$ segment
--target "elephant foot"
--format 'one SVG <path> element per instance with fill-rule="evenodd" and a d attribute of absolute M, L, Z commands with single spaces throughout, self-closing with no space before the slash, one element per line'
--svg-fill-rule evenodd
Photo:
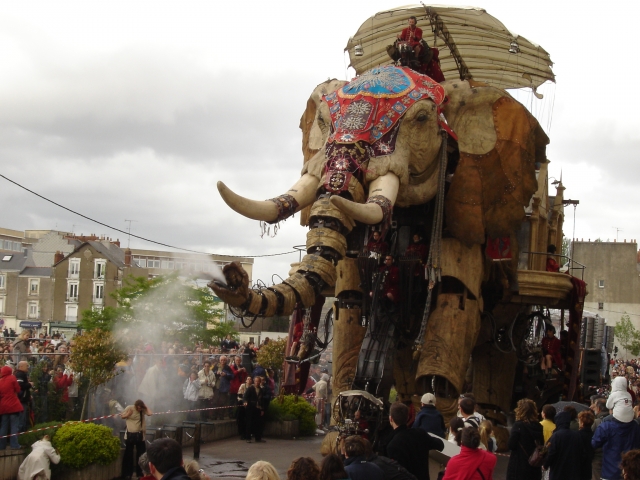
<path fill-rule="evenodd" d="M 233 262 L 223 267 L 223 274 L 227 283 L 226 285 L 222 284 L 219 280 L 213 279 L 208 285 L 218 297 L 228 304 L 234 307 L 238 307 L 246 303 L 250 295 L 248 274 L 238 262 Z"/>

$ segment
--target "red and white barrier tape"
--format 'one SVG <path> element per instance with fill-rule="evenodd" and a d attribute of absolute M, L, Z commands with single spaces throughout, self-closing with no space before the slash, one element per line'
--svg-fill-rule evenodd
<path fill-rule="evenodd" d="M 2 436 L 0 438 L 9 438 L 13 436 L 17 436 L 29 433 L 48 430 L 58 428 L 68 423 L 85 423 L 108 418 L 115 417 L 120 417 L 121 414 L 117 413 L 119 414 L 115 414 L 91 418 L 79 421 L 70 421 L 60 424 L 56 425 L 18 433 Z M 170 410 L 165 412 L 161 412 L 153 413 L 153 415 L 157 415 L 175 413 L 185 413 L 202 411 L 217 410 L 222 409 L 235 408 L 235 406 L 225 406 L 223 407 L 215 407 L 199 409 L 185 410 Z"/>

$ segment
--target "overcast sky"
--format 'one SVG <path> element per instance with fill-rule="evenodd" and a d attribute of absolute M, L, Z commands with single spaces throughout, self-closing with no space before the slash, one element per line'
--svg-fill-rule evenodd
<path fill-rule="evenodd" d="M 97 2 L 77 1 L 0 2 L 0 172 L 43 195 L 108 224 L 125 229 L 125 219 L 133 219 L 132 233 L 177 246 L 221 254 L 256 255 L 284 252 L 304 243 L 306 231 L 295 217 L 284 223 L 276 238 L 260 238 L 259 223 L 237 216 L 222 202 L 214 185 L 221 179 L 238 193 L 262 200 L 285 192 L 298 177 L 302 162 L 299 120 L 313 87 L 329 78 L 353 76 L 343 51 L 348 39 L 369 16 L 401 4 L 389 0 L 300 2 L 296 1 L 265 1 Z M 612 5 L 587 1 L 554 1 L 521 2 L 488 0 L 479 4 L 513 31 L 544 47 L 551 55 L 558 84 L 543 86 L 544 100 L 531 99 L 530 93 L 517 95 L 535 113 L 550 136 L 550 175 L 557 178 L 562 174 L 567 198 L 579 199 L 575 226 L 576 238 L 614 238 L 619 227 L 619 239 L 640 239 L 638 174 L 640 170 L 640 131 L 638 117 L 640 98 L 635 88 L 638 66 L 634 32 L 638 30 L 640 1 L 619 1 Z M 0 179 L 0 226 L 15 229 L 50 229 L 110 235 L 124 241 L 124 236 L 66 212 Z M 256 260 L 254 277 L 270 283 L 272 272 L 284 277 L 297 254 Z M 573 210 L 566 211 L 565 234 L 572 236 Z M 131 247 L 154 247 L 132 238 Z"/>

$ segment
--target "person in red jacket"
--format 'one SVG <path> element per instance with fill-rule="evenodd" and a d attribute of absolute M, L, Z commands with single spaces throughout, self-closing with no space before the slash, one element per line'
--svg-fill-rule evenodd
<path fill-rule="evenodd" d="M 459 454 L 452 457 L 449 461 L 446 468 L 443 480 L 491 480 L 497 460 L 496 455 L 488 452 L 479 448 L 480 444 L 480 435 L 478 431 L 475 427 L 466 427 L 462 430 L 461 439 L 461 449 Z"/>
<path fill-rule="evenodd" d="M 554 362 L 558 369 L 562 369 L 563 363 L 561 353 L 561 348 L 562 346 L 560 340 L 555 335 L 556 331 L 554 326 L 548 324 L 545 331 L 546 336 L 543 338 L 541 343 L 543 355 L 541 362 L 541 368 L 546 377 L 548 376 Z"/>
<path fill-rule="evenodd" d="M 10 366 L 5 366 L 0 369 L 0 414 L 1 418 L 0 433 L 0 450 L 6 449 L 7 440 L 6 435 L 10 433 L 10 444 L 12 449 L 21 449 L 17 435 L 19 427 L 19 414 L 23 411 L 23 407 L 18 397 L 18 392 L 20 392 L 20 386 Z"/>
<path fill-rule="evenodd" d="M 420 54 L 422 37 L 423 33 L 421 29 L 416 26 L 417 20 L 415 16 L 411 16 L 408 21 L 409 26 L 403 29 L 401 33 L 398 35 L 398 39 L 402 41 L 406 41 L 413 49 L 415 53 L 416 58 L 418 58 Z"/>
<path fill-rule="evenodd" d="M 57 389 L 63 391 L 62 397 L 62 401 L 66 403 L 69 401 L 69 395 L 68 391 L 69 387 L 73 382 L 73 375 L 68 375 L 64 374 L 64 366 L 59 366 L 53 380 L 55 385 Z"/>

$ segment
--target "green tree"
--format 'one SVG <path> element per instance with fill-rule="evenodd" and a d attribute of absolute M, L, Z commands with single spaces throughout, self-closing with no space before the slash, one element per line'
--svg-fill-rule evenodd
<path fill-rule="evenodd" d="M 127 354 L 115 340 L 111 332 L 105 331 L 97 328 L 86 332 L 74 339 L 74 345 L 70 355 L 71 368 L 80 374 L 88 384 L 85 394 L 80 418 L 84 419 L 89 394 L 97 387 L 109 381 L 117 375 L 115 367 L 116 363 L 127 358 Z"/>
<path fill-rule="evenodd" d="M 614 330 L 615 334 L 615 337 L 623 348 L 634 356 L 638 356 L 640 353 L 640 333 L 634 326 L 630 319 L 630 317 L 625 311 L 620 320 L 616 325 Z"/>
<path fill-rule="evenodd" d="M 181 278 L 175 272 L 174 274 L 149 279 L 142 277 L 129 277 L 122 288 L 111 294 L 117 303 L 117 308 L 106 307 L 101 311 L 84 311 L 82 315 L 81 328 L 88 330 L 99 328 L 103 330 L 112 331 L 117 325 L 121 331 L 127 331 L 126 340 L 132 343 L 139 341 L 138 335 L 147 337 L 152 331 L 155 338 L 166 340 L 177 340 L 188 343 L 198 340 L 210 344 L 220 342 L 227 334 L 236 335 L 232 322 L 224 320 L 224 313 L 221 302 L 208 288 L 198 287 L 194 280 Z"/>
<path fill-rule="evenodd" d="M 259 350 L 257 356 L 257 360 L 260 365 L 266 368 L 271 368 L 278 371 L 282 368 L 285 357 L 285 351 L 287 342 L 286 338 L 275 340 L 270 340 L 267 345 L 262 345 Z"/>

